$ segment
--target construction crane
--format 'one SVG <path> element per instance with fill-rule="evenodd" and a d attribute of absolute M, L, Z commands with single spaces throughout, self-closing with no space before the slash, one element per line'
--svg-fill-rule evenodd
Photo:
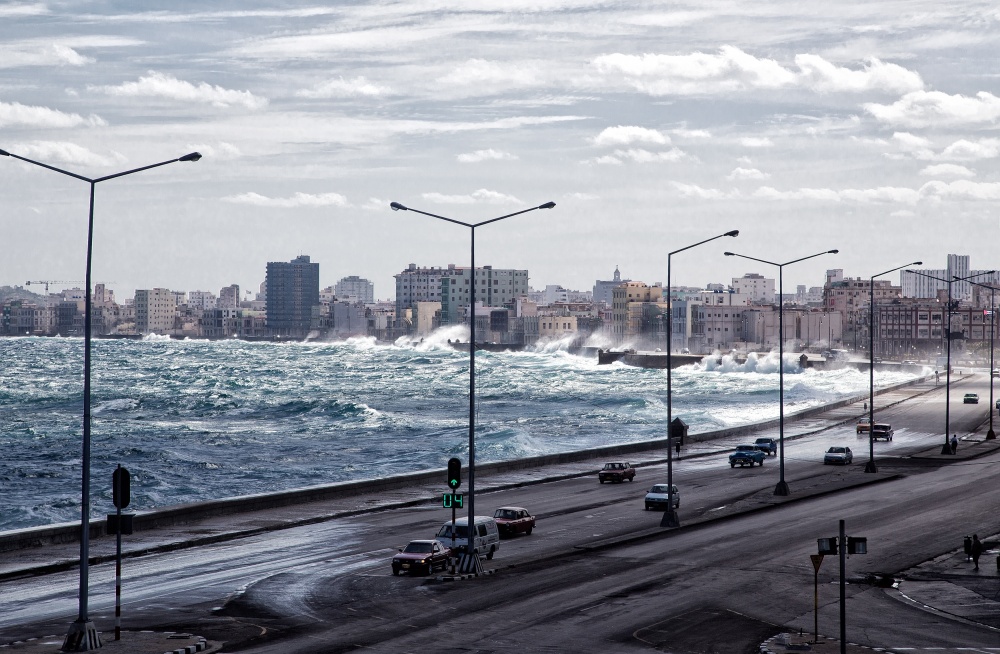
<path fill-rule="evenodd" d="M 44 284 L 45 292 L 48 293 L 49 289 L 49 284 L 69 284 L 84 283 L 83 281 L 77 280 L 66 281 L 54 280 L 43 280 L 39 281 L 27 281 L 25 285 L 29 286 L 33 284 Z"/>

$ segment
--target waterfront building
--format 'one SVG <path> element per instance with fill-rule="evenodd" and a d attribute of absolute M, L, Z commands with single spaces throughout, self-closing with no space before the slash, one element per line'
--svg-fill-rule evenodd
<path fill-rule="evenodd" d="M 135 331 L 140 334 L 166 334 L 173 331 L 176 305 L 174 293 L 167 288 L 156 288 L 152 289 L 136 289 L 134 303 L 135 317 Z"/>
<path fill-rule="evenodd" d="M 280 336 L 306 337 L 311 327 L 314 306 L 319 305 L 319 264 L 311 262 L 309 256 L 303 254 L 290 262 L 267 262 L 267 297 L 266 304 L 267 326 L 272 334 Z"/>
<path fill-rule="evenodd" d="M 867 310 L 873 293 L 876 305 L 889 302 L 902 296 L 902 287 L 893 285 L 889 280 L 875 280 L 873 285 L 871 278 L 845 278 L 840 276 L 824 285 L 824 295 L 823 306 L 826 310 L 839 313 L 843 316 L 844 326 L 843 342 L 850 345 L 855 350 L 862 349 L 867 350 L 867 340 L 864 336 L 867 332 Z"/>
<path fill-rule="evenodd" d="M 240 305 L 240 287 L 235 284 L 220 289 L 219 296 L 217 302 L 217 306 L 221 308 L 238 308 Z"/>
<path fill-rule="evenodd" d="M 747 273 L 739 278 L 732 278 L 732 288 L 735 293 L 747 296 L 749 296 L 754 304 L 773 304 L 776 298 L 775 287 L 775 280 L 756 273 Z"/>
<path fill-rule="evenodd" d="M 476 267 L 473 275 L 470 269 L 449 265 L 448 274 L 441 277 L 441 325 L 462 324 L 467 322 L 472 284 L 475 284 L 477 305 L 486 308 L 513 308 L 516 298 L 527 296 L 529 291 L 528 270 L 496 269 L 491 266 Z"/>
<path fill-rule="evenodd" d="M 629 281 L 621 284 L 612 290 L 612 318 L 610 326 L 610 338 L 617 344 L 635 344 L 642 347 L 645 341 L 662 341 L 665 335 L 665 313 L 668 309 L 668 304 L 663 298 L 663 288 L 659 285 L 650 286 L 642 282 Z"/>
<path fill-rule="evenodd" d="M 188 295 L 188 306 L 195 309 L 205 310 L 208 309 L 216 308 L 217 304 L 217 298 L 213 293 L 206 291 L 191 291 Z"/>
<path fill-rule="evenodd" d="M 355 275 L 342 278 L 336 284 L 334 288 L 334 292 L 337 299 L 352 302 L 359 302 L 363 304 L 369 304 L 374 302 L 374 286 L 372 282 L 368 280 Z"/>
<path fill-rule="evenodd" d="M 622 284 L 630 282 L 631 280 L 621 278 L 620 270 L 616 265 L 612 280 L 596 280 L 593 288 L 592 297 L 595 304 L 603 304 L 606 308 L 611 308 L 613 303 L 613 290 Z"/>
<path fill-rule="evenodd" d="M 453 273 L 454 264 L 445 269 L 439 267 L 419 268 L 414 263 L 410 263 L 406 269 L 394 276 L 396 289 L 395 302 L 397 316 L 402 319 L 408 309 L 412 308 L 416 302 L 422 301 L 442 302 L 441 278 Z"/>

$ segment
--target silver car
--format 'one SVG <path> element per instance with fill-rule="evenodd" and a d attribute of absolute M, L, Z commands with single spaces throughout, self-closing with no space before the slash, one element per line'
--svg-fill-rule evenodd
<path fill-rule="evenodd" d="M 852 463 L 853 459 L 853 453 L 849 447 L 837 446 L 831 446 L 824 455 L 824 464 L 839 464 L 846 465 Z"/>
<path fill-rule="evenodd" d="M 666 510 L 669 502 L 668 495 L 669 484 L 655 484 L 645 496 L 645 510 Z M 679 508 L 680 502 L 680 494 L 676 485 L 673 485 L 672 489 L 673 509 Z"/>

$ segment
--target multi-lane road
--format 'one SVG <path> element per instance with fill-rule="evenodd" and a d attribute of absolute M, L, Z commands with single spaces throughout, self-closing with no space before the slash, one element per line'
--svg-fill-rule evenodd
<path fill-rule="evenodd" d="M 527 506 L 539 519 L 532 535 L 504 541 L 486 577 L 449 582 L 391 575 L 389 561 L 396 548 L 413 538 L 430 538 L 450 513 L 438 506 L 385 510 L 197 548 L 130 559 L 125 565 L 126 628 L 180 629 L 227 642 L 226 651 L 269 652 L 425 652 L 575 651 L 756 652 L 760 642 L 780 629 L 813 630 L 813 569 L 808 555 L 816 553 L 816 538 L 836 535 L 840 518 L 846 520 L 849 534 L 868 538 L 868 555 L 850 557 L 847 574 L 856 582 L 869 574 L 892 575 L 961 546 L 961 536 L 974 530 L 987 536 L 1000 532 L 1000 489 L 996 482 L 997 455 L 943 465 L 910 459 L 911 454 L 940 446 L 944 439 L 943 387 L 878 413 L 877 420 L 892 422 L 896 430 L 892 443 L 876 443 L 879 475 L 864 474 L 868 439 L 856 435 L 852 424 L 840 424 L 785 442 L 786 478 L 792 490 L 829 487 L 843 490 L 757 510 L 777 481 L 777 460 L 770 456 L 763 467 L 730 469 L 724 453 L 682 459 L 673 472 L 682 493 L 681 529 L 660 529 L 658 513 L 644 511 L 642 499 L 650 484 L 666 481 L 665 465 L 640 467 L 635 483 L 600 485 L 594 475 L 482 494 L 476 499 L 481 514 L 503 505 Z M 1000 631 L 981 624 L 943 619 L 894 597 L 893 590 L 854 582 L 848 586 L 848 635 L 851 642 L 903 651 L 999 651 Z M 0 584 L 0 642 L 62 632 L 75 615 L 76 573 L 68 572 Z M 978 429 L 988 416 L 988 378 L 980 374 L 952 388 L 951 427 L 960 436 Z M 839 634 L 837 564 L 831 558 L 820 570 L 819 632 L 832 636 Z M 113 585 L 96 583 L 90 602 L 92 618 L 105 630 L 113 617 Z M 822 465 L 822 452 L 831 444 L 846 444 L 856 452 L 854 465 L 836 469 Z M 892 477 L 858 487 L 844 487 L 844 479 Z M 113 566 L 95 566 L 93 580 L 113 579 Z M 961 394 L 979 391 L 982 404 L 962 405 Z"/>

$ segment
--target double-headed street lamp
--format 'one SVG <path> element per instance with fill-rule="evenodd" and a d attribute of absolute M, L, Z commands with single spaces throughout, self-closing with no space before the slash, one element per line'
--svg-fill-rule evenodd
<path fill-rule="evenodd" d="M 865 468 L 865 472 L 873 473 L 878 472 L 874 460 L 874 440 L 873 436 L 874 416 L 874 335 L 874 278 L 893 272 L 911 265 L 922 265 L 922 261 L 914 261 L 871 276 L 870 281 L 869 333 L 870 337 L 869 349 L 870 357 L 870 378 L 869 413 L 869 449 L 870 458 Z"/>
<path fill-rule="evenodd" d="M 783 267 L 792 264 L 827 254 L 837 254 L 840 250 L 832 249 L 783 263 L 779 263 L 748 256 L 731 252 L 725 252 L 725 256 L 735 256 L 775 266 L 779 269 L 779 355 L 779 451 L 780 455 L 779 466 L 779 481 L 774 491 L 774 495 L 785 496 L 789 495 L 789 487 L 785 480 L 784 469 L 784 443 L 783 370 L 784 366 L 783 357 L 783 344 L 784 340 L 783 321 Z"/>
<path fill-rule="evenodd" d="M 472 533 L 475 526 L 474 497 L 475 435 L 475 364 L 476 320 L 475 311 L 476 291 L 475 244 L 475 228 L 539 209 L 550 209 L 556 207 L 555 203 L 550 201 L 544 204 L 502 216 L 476 223 L 469 223 L 408 207 L 396 202 L 390 202 L 390 208 L 395 211 L 411 211 L 470 228 L 470 267 L 471 285 L 469 309 L 470 327 L 469 349 L 470 353 L 469 374 L 469 419 L 468 492 L 468 537 L 470 559 L 477 572 L 479 569 L 478 556 L 475 556 Z"/>
<path fill-rule="evenodd" d="M 77 620 L 72 623 L 61 651 L 88 651 L 102 646 L 96 627 L 89 619 L 88 611 L 89 567 L 89 549 L 91 438 L 91 336 L 92 293 L 91 280 L 94 221 L 95 189 L 97 183 L 181 161 L 198 161 L 201 157 L 200 153 L 195 152 L 170 160 L 96 178 L 90 178 L 5 151 L 0 149 L 0 156 L 7 156 L 81 180 L 90 184 L 90 193 L 85 282 L 84 380 L 83 433 L 81 513 L 79 608 Z"/>
<path fill-rule="evenodd" d="M 952 335 L 951 330 L 952 302 L 952 285 L 954 281 L 967 281 L 975 277 L 990 274 L 996 271 L 989 271 L 981 272 L 961 278 L 953 275 L 952 279 L 945 279 L 914 270 L 907 270 L 907 272 L 939 281 L 948 284 L 947 319 L 946 369 L 946 391 L 945 424 L 944 442 L 941 453 L 945 455 L 953 454 L 949 443 L 950 423 L 950 387 L 951 365 L 950 360 Z"/>
<path fill-rule="evenodd" d="M 679 519 L 673 507 L 672 460 L 672 358 L 672 307 L 671 284 L 671 256 L 722 237 L 736 237 L 739 233 L 739 229 L 730 231 L 668 253 L 667 280 L 667 300 L 668 304 L 667 325 L 667 417 L 668 439 L 667 443 L 668 465 L 668 496 L 667 509 L 661 522 L 661 526 L 668 527 L 680 527 Z"/>
<path fill-rule="evenodd" d="M 996 286 L 983 284 L 969 281 L 970 284 L 984 288 L 988 288 L 991 293 L 990 315 L 991 317 L 990 324 L 991 328 L 990 343 L 990 398 L 989 403 L 990 427 L 985 438 L 988 440 L 996 439 L 996 434 L 993 428 L 994 398 L 993 388 L 994 368 L 994 349 L 995 317 L 996 311 L 995 298 Z"/>

